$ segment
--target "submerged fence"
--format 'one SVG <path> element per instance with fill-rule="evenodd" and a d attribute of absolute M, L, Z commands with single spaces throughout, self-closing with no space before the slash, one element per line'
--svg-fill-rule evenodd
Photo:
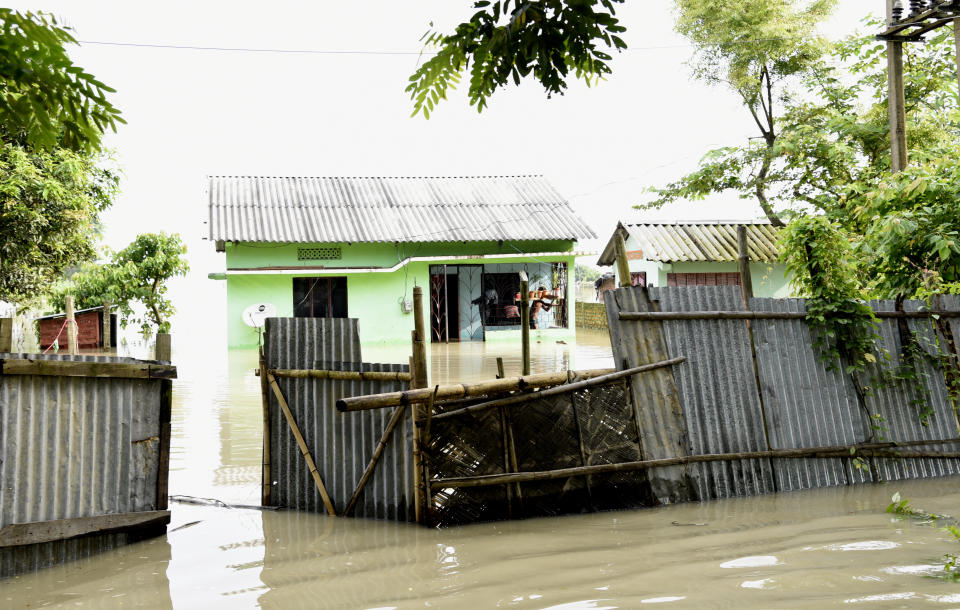
<path fill-rule="evenodd" d="M 343 514 L 378 447 L 378 440 L 391 422 L 391 413 L 382 410 L 343 414 L 336 412 L 335 402 L 342 397 L 404 390 L 409 385 L 410 373 L 407 365 L 362 363 L 357 319 L 293 318 L 269 318 L 264 336 L 264 361 L 260 371 L 265 412 L 264 429 L 263 504 L 267 505 Z M 413 520 L 412 428 L 409 413 L 404 411 L 399 421 L 394 422 L 395 432 L 380 451 L 380 465 L 365 484 L 351 512 L 357 516 L 405 521 Z M 307 454 L 315 467 L 311 469 Z"/>
<path fill-rule="evenodd" d="M 944 298 L 933 315 L 910 301 L 898 312 L 893 302 L 872 302 L 880 320 L 878 361 L 859 374 L 832 367 L 816 351 L 802 300 L 751 299 L 746 306 L 736 287 L 629 288 L 607 292 L 605 299 L 616 369 L 544 374 L 432 387 L 407 387 L 416 376 L 406 367 L 362 364 L 354 320 L 270 320 L 261 372 L 269 415 L 264 480 L 274 482 L 265 492 L 266 503 L 309 509 L 443 525 L 720 498 L 829 486 L 960 474 L 960 429 L 956 399 L 947 388 L 960 377 L 955 337 L 960 337 L 960 298 Z"/>
<path fill-rule="evenodd" d="M 169 520 L 167 509 L 167 483 L 172 379 L 177 369 L 164 362 L 102 356 L 72 356 L 0 353 L 0 577 L 20 573 L 62 561 L 82 557 L 114 547 L 147 534 L 162 531 Z"/>
<path fill-rule="evenodd" d="M 798 299 L 750 299 L 748 312 L 736 287 L 641 288 L 635 287 L 608 292 L 606 298 L 614 356 L 619 365 L 682 353 L 689 361 L 655 386 L 646 378 L 633 378 L 634 406 L 645 420 L 643 441 L 647 459 L 810 448 L 868 446 L 834 457 L 735 459 L 656 470 L 654 484 L 659 501 L 717 498 L 838 485 L 960 474 L 960 436 L 956 407 L 949 397 L 943 359 L 931 352 L 942 347 L 957 366 L 954 337 L 960 337 L 960 299 L 944 297 L 938 308 L 946 313 L 937 317 L 921 312 L 921 302 L 906 302 L 900 314 L 891 300 L 870 303 L 879 314 L 883 354 L 864 373 L 847 374 L 842 366 L 832 370 L 815 349 L 810 329 L 805 320 L 805 301 Z M 930 356 L 913 359 L 914 379 L 899 381 L 888 373 L 901 365 L 906 341 L 912 341 Z M 941 453 L 951 457 L 910 458 L 916 452 Z M 881 450 L 883 444 L 892 442 L 899 446 Z"/>

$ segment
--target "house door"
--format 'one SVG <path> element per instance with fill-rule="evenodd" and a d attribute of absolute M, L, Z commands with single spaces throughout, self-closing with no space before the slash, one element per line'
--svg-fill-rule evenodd
<path fill-rule="evenodd" d="M 484 340 L 483 312 L 487 306 L 481 291 L 482 265 L 433 265 L 430 269 L 430 303 L 432 340 L 440 342 Z"/>
<path fill-rule="evenodd" d="M 431 265 L 430 270 L 430 301 L 431 323 L 431 337 L 433 341 L 442 342 L 459 341 L 459 284 L 456 266 L 440 265 Z"/>

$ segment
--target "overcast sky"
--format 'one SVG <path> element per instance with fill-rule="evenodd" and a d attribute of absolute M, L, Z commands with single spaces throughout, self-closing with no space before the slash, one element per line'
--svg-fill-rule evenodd
<path fill-rule="evenodd" d="M 630 50 L 614 57 L 612 78 L 592 88 L 573 82 L 567 94 L 548 100 L 535 81 L 497 93 L 482 115 L 468 105 L 464 92 L 456 92 L 427 120 L 410 116 L 413 107 L 404 88 L 418 61 L 419 39 L 432 22 L 443 32 L 471 13 L 468 0 L 354 0 L 350 2 L 138 2 L 73 1 L 13 3 L 15 10 L 47 10 L 72 27 L 82 45 L 69 51 L 76 62 L 118 91 L 113 98 L 128 124 L 107 138 L 125 174 L 120 199 L 105 216 L 107 245 L 120 248 L 141 231 L 180 232 L 190 248 L 191 277 L 174 285 L 174 293 L 221 299 L 222 285 L 206 279 L 207 272 L 222 270 L 224 262 L 204 236 L 204 176 L 212 174 L 296 175 L 449 175 L 544 174 L 604 239 L 581 247 L 598 251 L 620 217 L 636 217 L 630 206 L 644 200 L 644 188 L 663 184 L 695 168 L 698 159 L 711 148 L 742 143 L 756 128 L 732 93 L 693 82 L 686 64 L 693 50 L 672 29 L 672 1 L 629 0 L 619 11 Z M 722 219 L 758 217 L 759 209 L 732 196 L 675 207 L 648 218 Z M 851 32 L 870 8 L 881 10 L 882 0 L 845 3 L 823 31 L 832 38 Z M 180 49 L 95 43 L 315 51 L 307 53 Z"/>

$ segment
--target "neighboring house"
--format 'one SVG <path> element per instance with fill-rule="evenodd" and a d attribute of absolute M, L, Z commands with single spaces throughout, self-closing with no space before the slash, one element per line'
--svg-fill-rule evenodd
<path fill-rule="evenodd" d="M 74 313 L 77 329 L 78 349 L 104 349 L 104 332 L 105 318 L 103 305 L 91 308 L 79 310 Z M 69 350 L 68 332 L 65 313 L 58 313 L 36 318 L 40 349 L 47 350 L 56 342 L 59 350 L 64 351 Z M 111 313 L 109 322 L 110 326 L 110 348 L 117 348 L 117 314 Z"/>
<path fill-rule="evenodd" d="M 573 211 L 567 201 L 541 176 L 481 177 L 290 177 L 214 176 L 208 178 L 209 238 L 225 256 L 225 272 L 210 275 L 227 281 L 228 342 L 231 347 L 257 346 L 257 331 L 243 323 L 242 311 L 254 303 L 274 304 L 279 316 L 359 318 L 361 342 L 409 342 L 414 323 L 410 310 L 413 286 L 422 286 L 431 341 L 470 341 L 519 336 L 519 271 L 527 272 L 530 290 L 544 289 L 547 294 L 536 307 L 536 334 L 563 337 L 574 334 L 574 309 L 566 288 L 573 280 L 576 241 L 597 236 Z"/>
<path fill-rule="evenodd" d="M 759 297 L 786 297 L 793 296 L 785 265 L 776 261 L 778 257 L 776 229 L 767 222 L 689 222 L 625 224 L 621 221 L 605 247 L 598 261 L 598 265 L 607 266 L 616 264 L 615 237 L 618 232 L 624 236 L 633 285 L 664 286 L 682 286 L 705 285 L 711 286 L 740 285 L 738 262 L 737 226 L 746 225 L 751 277 L 754 294 Z M 608 281 L 597 286 L 600 292 L 615 287 L 615 280 L 608 276 Z"/>

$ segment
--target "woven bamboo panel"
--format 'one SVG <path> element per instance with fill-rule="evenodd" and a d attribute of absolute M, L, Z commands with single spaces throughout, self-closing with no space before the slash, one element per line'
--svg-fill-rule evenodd
<path fill-rule="evenodd" d="M 545 471 L 588 465 L 637 461 L 641 456 L 635 419 L 622 380 L 609 384 L 505 408 L 505 418 L 497 408 L 436 422 L 431 429 L 431 442 L 428 451 L 431 476 L 437 478 L 473 476 L 511 472 Z M 518 484 L 441 490 L 433 499 L 433 523 L 442 526 L 511 518 L 544 516 L 650 505 L 655 504 L 643 471 L 529 482 Z M 511 436 L 516 466 L 514 471 L 509 450 Z M 505 421 L 510 434 L 505 435 Z"/>

